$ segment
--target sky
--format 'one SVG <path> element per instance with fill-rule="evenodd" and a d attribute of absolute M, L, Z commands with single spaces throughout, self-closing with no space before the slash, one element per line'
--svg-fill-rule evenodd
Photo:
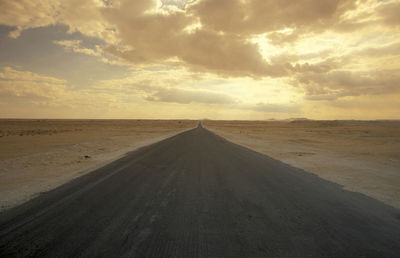
<path fill-rule="evenodd" d="M 400 0 L 206 0 L 0 0 L 0 118 L 96 118 L 135 119 L 223 119 L 256 120 L 304 117 L 311 119 L 400 119 Z"/>

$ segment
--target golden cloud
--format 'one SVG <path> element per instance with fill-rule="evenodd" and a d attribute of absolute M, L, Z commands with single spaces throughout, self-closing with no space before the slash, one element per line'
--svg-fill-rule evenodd
<path fill-rule="evenodd" d="M 350 97 L 399 93 L 400 45 L 398 38 L 400 30 L 400 2 L 396 0 L 381 1 L 367 0 L 309 0 L 287 1 L 263 0 L 167 0 L 163 1 L 149 0 L 39 0 L 35 1 L 23 0 L 6 1 L 0 0 L 0 23 L 14 28 L 10 35 L 16 39 L 23 30 L 54 25 L 67 25 L 70 32 L 78 31 L 83 35 L 103 40 L 106 47 L 87 48 L 80 40 L 59 40 L 54 42 L 68 51 L 98 57 L 100 61 L 112 64 L 127 64 L 147 76 L 151 90 L 142 89 L 140 97 L 152 102 L 192 103 L 236 105 L 238 100 L 222 92 L 188 88 L 182 85 L 192 83 L 190 76 L 211 75 L 226 79 L 245 77 L 253 78 L 253 85 L 266 77 L 281 78 L 294 87 L 294 91 L 301 91 L 306 100 L 336 100 Z M 66 82 L 28 72 L 24 73 L 11 68 L 4 68 L 0 75 L 3 80 L 2 94 L 32 95 L 21 81 L 38 83 L 59 89 L 67 95 L 68 89 L 60 87 Z M 167 74 L 169 68 L 177 70 L 170 82 L 157 80 L 156 76 L 162 77 L 162 71 L 151 75 L 140 68 L 162 66 Z M 258 104 L 253 96 L 254 105 L 250 105 L 252 110 L 283 110 L 293 112 L 300 109 L 278 104 Z M 114 56 L 118 61 L 108 59 L 106 54 Z M 12 76 L 19 79 L 11 85 Z M 122 87 L 131 87 L 124 83 Z"/>

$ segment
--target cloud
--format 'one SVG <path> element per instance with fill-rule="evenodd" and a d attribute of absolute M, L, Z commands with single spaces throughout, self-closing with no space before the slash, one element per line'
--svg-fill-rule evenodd
<path fill-rule="evenodd" d="M 116 58 L 113 56 L 106 53 L 105 52 L 102 46 L 98 45 L 95 45 L 94 48 L 90 48 L 82 46 L 82 40 L 54 40 L 53 42 L 58 45 L 60 45 L 64 49 L 69 52 L 72 52 L 91 56 L 98 57 L 98 60 L 104 63 L 117 66 L 129 66 L 129 64 L 128 63 Z"/>
<path fill-rule="evenodd" d="M 11 67 L 3 67 L 2 72 L 0 72 L 0 101 L 14 107 L 20 105 L 25 108 L 34 106 L 35 107 L 44 106 L 50 108 L 57 108 L 61 107 L 69 109 L 81 109 L 84 113 L 83 106 L 87 111 L 96 108 L 98 110 L 106 108 L 113 104 L 114 96 L 107 94 L 91 92 L 87 90 L 78 90 L 70 85 L 64 80 L 27 71 L 16 70 Z"/>
<path fill-rule="evenodd" d="M 253 77 L 272 76 L 283 76 L 287 72 L 285 66 L 274 66 L 266 62 L 261 55 L 257 44 L 249 42 L 247 38 L 239 35 L 222 34 L 215 31 L 199 28 L 187 33 L 187 27 L 197 23 L 197 19 L 182 12 L 173 13 L 168 15 L 139 13 L 133 15 L 124 13 L 132 8 L 130 2 L 124 2 L 121 8 L 109 8 L 103 10 L 103 14 L 109 21 L 117 26 L 122 43 L 129 46 L 130 50 L 122 51 L 110 44 L 106 51 L 136 64 L 145 64 L 161 62 L 167 60 L 176 59 L 194 70 L 220 74 L 224 76 L 249 76 Z"/>
<path fill-rule="evenodd" d="M 30 102 L 41 100 L 49 100 L 54 99 L 64 94 L 66 87 L 63 85 L 56 84 L 52 84 L 47 82 L 37 83 L 39 82 L 31 82 L 29 83 L 21 81 L 0 81 L 0 98 L 4 98 L 11 102 L 14 99 L 23 99 Z"/>
<path fill-rule="evenodd" d="M 64 80 L 52 77 L 46 76 L 41 75 L 27 71 L 25 71 L 15 70 L 14 68 L 6 66 L 7 67 L 3 67 L 2 71 L 0 73 L 0 80 L 2 81 L 19 82 L 27 82 L 48 83 L 55 84 L 59 85 L 66 84 L 66 81 Z"/>
<path fill-rule="evenodd" d="M 200 0 L 196 1 L 186 0 L 181 1 L 173 0 L 158 1 L 154 0 L 130 0 L 110 1 L 88 0 L 41 0 L 35 1 L 21 0 L 9 1 L 1 0 L 0 23 L 17 28 L 10 35 L 16 38 L 24 29 L 60 24 L 68 25 L 70 32 L 77 31 L 87 36 L 100 38 L 110 45 L 103 50 L 134 65 L 151 65 L 172 60 L 189 67 L 194 71 L 209 72 L 228 77 L 282 77 L 290 75 L 292 68 L 286 63 L 269 63 L 260 53 L 259 45 L 249 40 L 252 36 L 266 33 L 266 37 L 274 44 L 282 44 L 299 40 L 305 35 L 321 33 L 347 21 L 370 19 L 365 13 L 375 12 L 375 9 L 360 12 L 369 1 L 341 0 L 326 1 L 314 0 L 303 0 L 287 3 L 283 1 L 265 0 Z M 387 24 L 397 23 L 395 12 L 400 4 L 391 2 L 387 4 L 372 5 Z M 75 52 L 91 55 L 100 56 L 100 49 L 83 48 L 78 41 L 57 41 L 65 48 Z M 349 15 L 354 11 L 358 15 Z"/>
<path fill-rule="evenodd" d="M 386 4 L 379 8 L 379 14 L 383 20 L 384 23 L 390 26 L 396 26 L 396 27 L 400 25 L 400 15 L 399 17 L 400 9 L 400 2 L 396 1 L 392 2 L 388 2 L 390 3 Z"/>
<path fill-rule="evenodd" d="M 14 68 L 10 67 L 3 67 L 3 69 L 0 73 L 0 98 L 4 98 L 9 101 L 16 98 L 22 98 L 28 101 L 46 100 L 55 98 L 61 95 L 65 92 L 66 88 L 66 81 L 56 78 L 40 75 L 32 72 L 15 70 Z"/>
<path fill-rule="evenodd" d="M 369 45 L 365 47 L 348 48 L 346 53 L 338 52 L 331 48 L 313 52 L 304 52 L 300 53 L 287 51 L 281 53 L 270 57 L 271 62 L 273 65 L 282 64 L 287 64 L 288 69 L 294 72 L 309 72 L 311 71 L 320 73 L 327 72 L 337 69 L 343 69 L 343 67 L 356 62 L 362 58 L 364 63 L 364 59 L 368 59 L 367 62 L 371 62 L 371 60 L 392 57 L 396 57 L 400 55 L 400 41 L 394 41 L 387 44 L 376 46 Z"/>
<path fill-rule="evenodd" d="M 112 43 L 117 41 L 115 30 L 112 25 L 102 18 L 101 13 L 101 9 L 106 7 L 105 1 L 91 0 L 37 0 L 33 1 L 29 0 L 13 0 L 15 1 L 0 0 L 0 24 L 10 26 L 16 28 L 10 33 L 10 37 L 17 38 L 23 30 L 60 24 L 67 25 L 71 33 L 77 31 L 88 36 L 100 38 L 107 42 Z"/>
<path fill-rule="evenodd" d="M 32 1 L 26 0 L 21 0 L 13 1 L 1 0 L 0 5 L 0 23 L 9 26 L 16 27 L 16 29 L 10 33 L 10 36 L 14 38 L 18 37 L 23 30 L 30 28 L 42 27 L 52 25 L 57 23 L 57 18 L 54 14 L 56 13 L 59 8 L 59 4 L 55 1 L 45 0 Z"/>
<path fill-rule="evenodd" d="M 174 69 L 166 69 L 162 66 L 143 69 L 143 68 L 136 71 L 132 71 L 130 75 L 120 79 L 103 80 L 92 85 L 91 89 L 95 92 L 103 92 L 109 94 L 119 94 L 126 97 L 132 97 L 140 99 L 150 103 L 155 103 L 202 104 L 209 104 L 222 105 L 226 106 L 235 104 L 239 102 L 237 98 L 222 92 L 218 89 L 218 85 L 210 89 L 194 88 L 196 84 L 203 81 L 204 77 L 199 77 L 186 69 L 177 67 Z M 210 76 L 207 80 L 214 80 L 218 77 Z"/>
<path fill-rule="evenodd" d="M 301 108 L 299 105 L 295 104 L 273 104 L 261 103 L 257 103 L 259 104 L 247 106 L 246 108 L 249 109 L 262 112 L 273 113 L 283 113 L 296 114 L 301 112 Z"/>
<path fill-rule="evenodd" d="M 80 40 L 61 40 L 57 41 L 57 40 L 53 42 L 63 47 L 65 49 L 76 53 L 80 53 L 93 56 L 100 56 L 102 55 L 102 51 L 101 47 L 97 45 L 95 49 L 87 48 L 81 46 L 82 41 Z"/>
<path fill-rule="evenodd" d="M 304 0 L 289 4 L 281 2 L 252 0 L 248 1 L 204 0 L 181 6 L 184 11 L 166 14 L 154 13 L 147 14 L 146 10 L 155 7 L 143 6 L 133 15 L 125 14 L 134 4 L 126 1 L 118 8 L 108 8 L 103 10 L 104 17 L 118 29 L 121 41 L 129 49 L 124 51 L 113 44 L 106 48 L 107 52 L 136 64 L 149 64 L 162 62 L 166 60 L 175 60 L 195 71 L 210 72 L 223 76 L 232 77 L 282 77 L 289 76 L 300 68 L 307 69 L 321 68 L 322 65 L 315 66 L 299 65 L 295 68 L 288 62 L 274 60 L 270 63 L 261 55 L 259 45 L 249 40 L 252 35 L 267 33 L 266 37 L 274 44 L 292 43 L 302 39 L 304 35 L 314 35 L 334 28 L 345 21 L 363 17 L 363 11 L 354 16 L 347 15 L 363 5 L 352 0 L 332 1 Z M 191 26 L 195 28 L 189 32 L 185 29 Z M 325 60 L 326 64 L 332 60 Z"/>
<path fill-rule="evenodd" d="M 271 43 L 274 45 L 278 45 L 278 46 L 289 43 L 293 43 L 299 39 L 301 32 L 300 34 L 299 30 L 293 31 L 295 30 L 292 30 L 288 32 L 276 31 L 274 31 L 267 34 L 267 37 L 270 43 Z"/>
<path fill-rule="evenodd" d="M 126 96 L 132 96 L 139 97 L 147 101 L 154 102 L 176 103 L 183 104 L 197 103 L 210 104 L 219 104 L 221 105 L 234 104 L 239 101 L 227 94 L 216 91 L 193 89 L 187 87 L 183 88 L 185 85 L 179 82 L 183 78 L 190 75 L 183 75 L 183 77 L 172 78 L 167 75 L 169 74 L 160 74 L 160 78 L 149 79 L 143 78 L 147 76 L 140 75 L 137 77 L 133 76 L 120 80 L 106 80 L 96 85 L 94 85 L 93 90 L 98 91 L 120 93 Z M 150 72 L 147 74 L 152 74 L 157 77 L 157 72 Z M 171 74 L 177 74 L 173 70 Z M 172 86 L 170 85 L 180 85 L 178 86 Z"/>
<path fill-rule="evenodd" d="M 246 111 L 292 113 L 296 112 L 302 108 L 289 102 L 296 98 L 329 102 L 368 96 L 380 96 L 399 93 L 400 45 L 398 37 L 400 4 L 398 0 L 377 1 L 373 0 L 310 0 L 288 1 L 261 0 L 38 0 L 0 0 L 0 24 L 12 27 L 11 37 L 23 48 L 28 43 L 23 37 L 19 38 L 21 32 L 33 28 L 62 25 L 68 27 L 68 33 L 79 32 L 50 39 L 66 51 L 96 57 L 91 59 L 80 56 L 76 60 L 100 61 L 111 64 L 128 66 L 132 74 L 119 79 L 105 71 L 103 79 L 109 77 L 115 79 L 112 84 L 102 83 L 96 74 L 90 74 L 90 79 L 73 87 L 63 80 L 6 66 L 0 73 L 2 98 L 37 99 L 55 104 L 58 98 L 62 103 L 82 101 L 84 96 L 89 99 L 124 101 L 136 101 L 141 104 L 160 106 L 164 103 L 192 104 L 219 105 L 226 109 L 242 109 Z M 40 63 L 35 61 L 10 61 L 9 66 L 16 64 L 31 68 Z M 234 82 L 223 86 L 211 84 L 206 78 L 212 78 Z M 294 86 L 291 90 L 287 90 L 287 84 Z M 274 88 L 279 90 L 270 95 Z M 54 56 L 46 58 L 54 60 Z M 41 67 L 35 70 L 45 70 Z"/>
<path fill-rule="evenodd" d="M 250 0 L 246 1 L 236 0 L 203 0 L 191 6 L 189 11 L 200 18 L 202 24 L 210 29 L 238 34 L 260 34 L 280 30 L 287 28 L 306 28 L 309 30 L 319 30 L 329 26 L 337 21 L 344 13 L 355 8 L 356 1 L 352 0 L 335 0 L 331 1 L 311 0 L 301 0 L 293 2 L 266 0 Z"/>
<path fill-rule="evenodd" d="M 186 7 L 188 5 L 196 1 L 197 0 L 160 0 L 161 4 L 160 3 L 160 8 L 164 8 L 168 10 L 170 10 L 170 8 L 177 8 L 180 10 L 184 10 Z"/>
<path fill-rule="evenodd" d="M 170 102 L 183 104 L 187 104 L 195 102 L 195 103 L 216 104 L 223 104 L 221 105 L 229 104 L 233 104 L 237 102 L 236 100 L 228 95 L 221 93 L 214 92 L 201 90 L 190 90 L 175 88 L 159 88 L 153 93 L 149 94 L 146 98 L 146 100 L 151 101 L 166 102 Z"/>
<path fill-rule="evenodd" d="M 178 57 L 196 70 L 211 71 L 222 75 L 235 76 L 264 77 L 263 76 L 279 77 L 287 74 L 287 67 L 284 65 L 273 65 L 266 62 L 262 57 L 256 44 L 246 42 L 243 38 L 239 38 L 232 36 L 222 36 L 214 32 L 206 31 L 199 31 L 184 38 L 185 45 L 178 51 Z"/>
<path fill-rule="evenodd" d="M 400 70 L 382 70 L 373 72 L 370 71 L 366 72 L 334 71 L 326 73 L 316 73 L 312 72 L 299 74 L 293 83 L 298 86 L 302 87 L 305 91 L 306 95 L 306 99 L 313 100 L 336 100 L 336 99 L 349 96 L 374 95 L 396 93 L 400 92 L 399 84 L 400 86 Z"/>
<path fill-rule="evenodd" d="M 400 42 L 394 42 L 392 43 L 384 46 L 376 47 L 369 47 L 355 51 L 354 51 L 350 54 L 353 56 L 363 56 L 371 58 L 372 57 L 394 56 L 396 56 L 400 55 Z"/>

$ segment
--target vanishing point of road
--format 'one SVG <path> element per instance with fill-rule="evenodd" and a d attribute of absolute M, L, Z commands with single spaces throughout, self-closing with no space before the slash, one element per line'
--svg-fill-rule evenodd
<path fill-rule="evenodd" d="M 340 186 L 225 140 L 200 126 L 131 153 L 123 158 L 36 198 L 18 207 L 0 214 L 0 257 L 400 257 L 400 211 L 361 194 L 343 190 Z"/>

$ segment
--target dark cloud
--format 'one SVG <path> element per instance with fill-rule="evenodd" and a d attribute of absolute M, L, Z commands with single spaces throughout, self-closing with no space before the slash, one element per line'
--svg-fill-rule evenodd
<path fill-rule="evenodd" d="M 185 36 L 185 47 L 180 49 L 179 57 L 184 61 L 195 68 L 213 71 L 223 75 L 260 77 L 265 76 L 278 77 L 288 75 L 288 68 L 285 64 L 273 65 L 266 62 L 262 57 L 256 44 L 250 43 L 244 39 L 239 37 L 224 35 L 209 31 L 197 31 L 196 33 Z"/>
<path fill-rule="evenodd" d="M 225 76 L 276 77 L 290 76 L 294 72 L 301 72 L 319 69 L 318 73 L 331 71 L 336 64 L 330 58 L 316 65 L 302 64 L 297 66 L 295 62 L 308 57 L 300 56 L 294 61 L 294 54 L 288 59 L 281 55 L 272 58 L 271 62 L 266 61 L 261 55 L 257 44 L 250 42 L 248 36 L 266 32 L 271 43 L 278 45 L 294 42 L 306 35 L 318 33 L 328 29 L 337 29 L 341 26 L 347 30 L 362 18 L 369 17 L 370 14 L 361 14 L 355 18 L 345 20 L 343 15 L 357 7 L 356 0 L 336 0 L 332 1 L 310 0 L 304 0 L 293 2 L 265 0 L 251 0 L 247 1 L 235 0 L 205 0 L 194 2 L 187 6 L 187 2 L 178 4 L 184 11 L 167 14 L 151 13 L 147 11 L 155 6 L 142 2 L 125 1 L 117 8 L 103 8 L 103 15 L 110 24 L 116 25 L 123 44 L 129 48 L 124 50 L 115 45 L 108 46 L 105 51 L 136 64 L 149 64 L 176 59 L 193 70 L 203 72 L 210 72 Z M 201 26 L 195 27 L 189 32 L 188 28 L 200 22 Z M 288 33 L 279 30 L 291 28 Z M 133 7 L 134 13 L 129 12 Z"/>
<path fill-rule="evenodd" d="M 195 29 L 191 32 L 186 31 L 188 27 L 196 23 L 196 18 L 181 12 L 176 12 L 168 15 L 160 14 L 137 13 L 134 15 L 126 10 L 133 8 L 131 2 L 126 2 L 119 8 L 105 8 L 103 12 L 108 21 L 116 25 L 123 44 L 131 48 L 127 50 L 121 50 L 116 46 L 111 45 L 104 50 L 136 64 L 156 63 L 175 58 L 184 63 L 194 70 L 211 72 L 227 76 L 249 76 L 253 77 L 272 76 L 283 76 L 287 74 L 287 67 L 282 65 L 274 66 L 266 62 L 261 55 L 257 44 L 249 42 L 247 38 L 242 36 L 222 33 L 206 29 Z"/>
<path fill-rule="evenodd" d="M 393 3 L 386 4 L 382 6 L 379 10 L 379 13 L 382 18 L 384 23 L 391 26 L 400 26 L 400 2 L 391 2 Z"/>
<path fill-rule="evenodd" d="M 217 31 L 221 31 L 239 34 L 258 34 L 288 28 L 307 28 L 311 30 L 320 29 L 328 26 L 338 21 L 339 17 L 347 11 L 355 8 L 356 0 L 309 0 L 287 1 L 263 0 L 250 0 L 246 1 L 236 0 L 203 0 L 191 6 L 190 12 L 199 17 L 202 23 L 207 27 Z"/>
<path fill-rule="evenodd" d="M 275 45 L 294 42 L 306 36 L 341 27 L 345 30 L 356 30 L 359 23 L 367 23 L 362 19 L 370 17 L 371 13 L 361 14 L 352 18 L 344 18 L 348 11 L 354 10 L 362 2 L 353 0 L 300 0 L 296 1 L 254 0 L 210 0 L 186 1 L 166 0 L 161 2 L 169 10 L 155 11 L 158 6 L 156 0 L 142 0 L 96 1 L 92 0 L 70 1 L 45 0 L 34 2 L 26 0 L 0 1 L 0 23 L 18 28 L 12 35 L 17 37 L 20 31 L 28 28 L 62 24 L 67 25 L 71 31 L 79 31 L 86 35 L 102 38 L 106 42 L 111 43 L 105 48 L 106 52 L 135 64 L 152 64 L 175 60 L 195 71 L 208 72 L 226 76 L 275 77 L 289 76 L 294 69 L 288 62 L 267 62 L 260 53 L 258 45 L 249 40 L 250 36 L 266 33 L 266 37 Z M 381 5 L 377 11 L 385 24 L 398 24 L 400 4 L 395 2 Z M 168 7 L 176 7 L 177 11 L 170 11 Z M 290 28 L 289 32 L 281 31 Z"/>

